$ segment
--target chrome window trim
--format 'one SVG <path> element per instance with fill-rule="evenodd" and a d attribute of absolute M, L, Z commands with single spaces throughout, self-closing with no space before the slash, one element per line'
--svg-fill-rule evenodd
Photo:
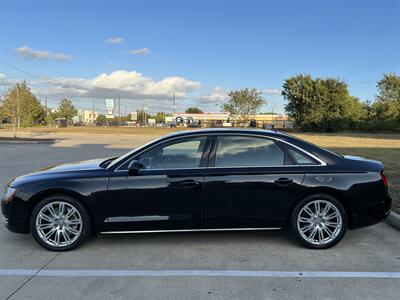
<path fill-rule="evenodd" d="M 318 157 L 299 147 L 289 142 L 279 138 L 268 136 L 262 134 L 246 133 L 232 133 L 226 132 L 222 133 L 218 132 L 211 133 L 194 133 L 189 135 L 173 137 L 165 141 L 172 141 L 177 139 L 181 139 L 200 136 L 217 136 L 224 135 L 245 136 L 249 136 L 261 138 L 270 139 L 275 141 L 279 141 L 297 149 L 306 155 L 311 157 L 320 164 L 299 165 L 299 164 L 286 165 L 266 166 L 243 166 L 221 167 L 207 167 L 185 168 L 159 169 L 145 169 L 148 171 L 161 171 L 192 170 L 216 169 L 249 168 L 269 168 L 292 167 L 320 167 L 327 166 L 327 163 Z M 150 150 L 160 145 L 158 143 L 146 149 L 139 148 L 137 153 L 119 166 L 113 172 L 126 172 L 128 169 L 120 170 L 120 167 L 138 155 L 142 154 L 145 151 Z M 146 146 L 145 144 L 142 148 Z"/>

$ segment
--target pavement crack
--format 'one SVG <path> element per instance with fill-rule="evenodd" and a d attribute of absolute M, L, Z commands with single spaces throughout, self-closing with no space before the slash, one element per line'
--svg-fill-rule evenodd
<path fill-rule="evenodd" d="M 8 300 L 10 299 L 14 296 L 35 277 L 36 277 L 38 273 L 42 271 L 45 267 L 53 261 L 61 252 L 59 252 L 56 254 L 47 261 L 46 260 L 45 264 L 41 267 L 31 276 L 25 281 L 12 293 L 5 299 Z"/>

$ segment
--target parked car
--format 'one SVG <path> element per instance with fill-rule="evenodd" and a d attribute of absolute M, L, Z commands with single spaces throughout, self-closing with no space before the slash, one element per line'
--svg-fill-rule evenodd
<path fill-rule="evenodd" d="M 262 130 L 226 129 L 205 129 L 170 134 L 119 157 L 86 161 L 55 166 L 15 178 L 6 188 L 1 203 L 5 224 L 12 232 L 31 233 L 39 244 L 49 250 L 61 251 L 73 249 L 82 243 L 92 231 L 107 234 L 139 232 L 180 231 L 262 230 L 288 229 L 299 243 L 309 248 L 322 249 L 332 247 L 344 237 L 346 230 L 374 224 L 384 219 L 390 213 L 391 201 L 387 188 L 388 182 L 381 162 L 358 157 L 344 156 L 326 150 L 286 134 Z"/>

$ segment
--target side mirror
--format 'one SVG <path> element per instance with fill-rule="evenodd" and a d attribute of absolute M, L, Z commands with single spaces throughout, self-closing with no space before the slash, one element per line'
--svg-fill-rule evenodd
<path fill-rule="evenodd" d="M 132 160 L 134 161 L 131 161 L 128 167 L 129 176 L 130 175 L 137 175 L 140 169 L 144 169 L 145 168 L 144 165 L 136 160 Z"/>

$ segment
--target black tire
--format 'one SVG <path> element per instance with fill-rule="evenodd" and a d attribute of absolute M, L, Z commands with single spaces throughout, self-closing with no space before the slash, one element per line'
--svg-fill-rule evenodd
<path fill-rule="evenodd" d="M 345 210 L 342 204 L 338 200 L 333 197 L 329 195 L 323 194 L 316 194 L 307 197 L 298 203 L 292 212 L 290 217 L 289 224 L 289 228 L 293 237 L 303 246 L 312 249 L 326 249 L 334 246 L 342 240 L 346 232 L 348 224 L 347 215 Z M 318 244 L 311 242 L 304 237 L 300 231 L 297 221 L 300 213 L 308 204 L 313 205 L 316 200 L 320 200 L 325 201 L 321 203 L 329 203 L 336 208 L 340 215 L 342 224 L 340 229 L 337 229 L 335 236 L 332 240 L 327 239 L 327 242 L 322 244 Z M 304 217 L 304 210 L 302 214 Z M 310 202 L 314 202 L 314 203 L 310 204 Z"/>
<path fill-rule="evenodd" d="M 48 250 L 55 251 L 68 251 L 73 249 L 81 245 L 90 234 L 91 230 L 91 222 L 90 217 L 84 206 L 80 202 L 73 198 L 69 196 L 65 195 L 51 195 L 38 202 L 34 208 L 31 215 L 30 222 L 30 226 L 33 238 L 35 239 L 38 244 Z M 80 234 L 74 241 L 67 245 L 53 246 L 45 242 L 40 235 L 36 226 L 36 220 L 38 215 L 42 208 L 51 203 L 55 203 L 56 202 L 61 202 L 66 203 L 68 207 L 72 207 L 76 209 L 79 213 L 81 220 Z"/>

